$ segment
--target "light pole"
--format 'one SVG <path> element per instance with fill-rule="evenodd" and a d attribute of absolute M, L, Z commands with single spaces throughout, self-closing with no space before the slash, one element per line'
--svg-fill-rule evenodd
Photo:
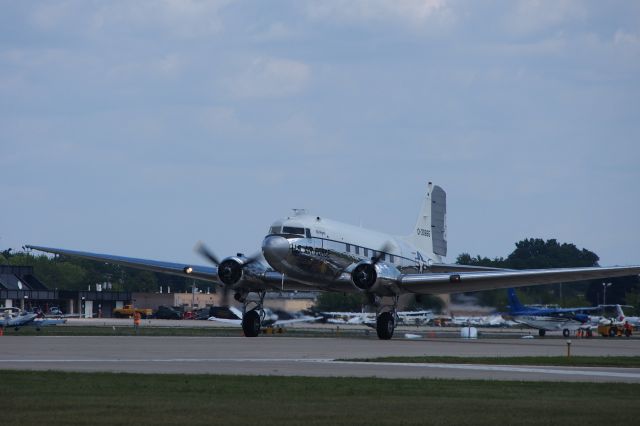
<path fill-rule="evenodd" d="M 603 289 L 603 305 L 606 305 L 606 292 L 607 288 L 611 286 L 613 284 L 611 283 L 604 283 L 604 282 L 602 283 Z"/>

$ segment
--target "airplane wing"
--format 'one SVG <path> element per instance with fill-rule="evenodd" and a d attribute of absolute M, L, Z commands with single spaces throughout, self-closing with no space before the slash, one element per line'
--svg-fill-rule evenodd
<path fill-rule="evenodd" d="M 243 320 L 239 319 L 233 319 L 221 318 L 212 316 L 207 319 L 210 321 L 214 321 L 222 323 L 237 325 L 241 325 Z"/>
<path fill-rule="evenodd" d="M 66 255 L 71 256 L 125 266 L 133 268 L 198 279 L 206 281 L 218 282 L 217 267 L 202 266 L 179 263 L 175 263 L 111 255 L 46 247 L 27 245 L 26 247 L 32 249 L 50 253 Z M 186 272 L 186 268 L 191 268 L 191 273 Z"/>
<path fill-rule="evenodd" d="M 435 263 L 427 268 L 432 272 L 436 273 L 443 272 L 461 272 L 484 271 L 491 271 L 510 270 L 501 268 L 489 267 L 470 265 L 449 264 L 441 263 Z"/>
<path fill-rule="evenodd" d="M 556 308 L 552 309 L 540 308 L 531 312 L 535 312 L 539 315 L 549 315 L 569 313 L 573 313 L 591 311 L 598 311 L 602 309 L 598 307 L 577 307 L 575 308 Z"/>
<path fill-rule="evenodd" d="M 614 277 L 636 275 L 640 274 L 640 266 L 628 266 L 624 267 L 593 267 L 526 270 L 506 270 L 451 273 L 426 273 L 401 275 L 398 280 L 398 286 L 401 290 L 412 293 L 425 294 L 440 294 L 468 292 L 515 287 L 587 280 Z"/>
<path fill-rule="evenodd" d="M 290 324 L 308 322 L 314 322 L 319 320 L 323 318 L 321 317 L 316 317 L 306 316 L 306 317 L 290 319 L 286 320 L 278 320 L 273 323 L 274 326 L 288 325 Z"/>

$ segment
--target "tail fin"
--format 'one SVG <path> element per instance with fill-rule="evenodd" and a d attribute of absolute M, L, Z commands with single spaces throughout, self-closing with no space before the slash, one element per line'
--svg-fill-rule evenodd
<path fill-rule="evenodd" d="M 514 288 L 509 288 L 508 291 L 508 299 L 510 311 L 513 312 L 522 311 L 526 309 L 524 305 L 523 306 L 517 297 L 517 296 Z"/>
<path fill-rule="evenodd" d="M 624 321 L 625 319 L 625 315 L 621 305 L 617 304 L 615 305 L 616 309 L 616 313 L 618 318 L 618 321 Z"/>
<path fill-rule="evenodd" d="M 413 233 L 409 238 L 417 248 L 427 253 L 433 253 L 442 256 L 446 256 L 447 252 L 446 219 L 446 193 L 440 186 L 434 186 L 430 181 L 427 190 Z"/>

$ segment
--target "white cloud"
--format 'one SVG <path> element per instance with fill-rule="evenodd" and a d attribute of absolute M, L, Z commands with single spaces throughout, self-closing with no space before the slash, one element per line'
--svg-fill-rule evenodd
<path fill-rule="evenodd" d="M 306 86 L 310 78 L 311 72 L 310 66 L 302 62 L 287 59 L 269 58 L 261 57 L 253 60 L 241 74 L 231 80 L 229 89 L 234 96 L 241 98 L 256 98 L 289 96 L 301 92 Z"/>
<path fill-rule="evenodd" d="M 512 12 L 506 16 L 507 21 L 506 25 L 509 30 L 515 33 L 524 34 L 535 32 L 563 24 L 567 22 L 583 20 L 587 17 L 587 11 L 584 4 L 581 0 L 556 0 L 552 1 L 534 0 L 520 0 L 516 4 Z"/>
<path fill-rule="evenodd" d="M 621 30 L 618 30 L 614 35 L 613 40 L 614 44 L 619 46 L 636 48 L 640 47 L 640 38 L 638 35 Z"/>
<path fill-rule="evenodd" d="M 331 20 L 348 21 L 398 21 L 402 23 L 419 26 L 430 20 L 438 18 L 448 20 L 452 19 L 451 11 L 446 0 L 323 0 L 312 0 L 307 5 L 306 11 L 310 18 L 321 20 L 327 19 Z"/>
<path fill-rule="evenodd" d="M 285 40 L 290 38 L 294 35 L 294 31 L 282 22 L 275 22 L 271 23 L 267 29 L 259 33 L 254 36 L 254 40 L 261 42 L 269 42 L 280 41 Z"/>
<path fill-rule="evenodd" d="M 131 33 L 135 34 L 151 30 L 162 30 L 162 35 L 180 38 L 191 38 L 214 34 L 222 30 L 223 26 L 219 11 L 234 0 L 169 0 L 155 1 L 149 0 L 104 2 L 93 0 L 68 0 L 59 2 L 44 2 L 35 5 L 30 15 L 30 22 L 35 28 L 45 31 L 59 30 L 86 35 L 98 35 L 106 33 L 113 37 Z"/>

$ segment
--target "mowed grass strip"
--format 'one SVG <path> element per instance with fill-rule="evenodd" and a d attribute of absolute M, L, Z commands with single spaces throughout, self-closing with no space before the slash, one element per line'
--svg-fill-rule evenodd
<path fill-rule="evenodd" d="M 640 368 L 640 356 L 573 356 L 569 357 L 563 356 L 527 356 L 505 357 L 467 357 L 445 356 L 420 356 L 404 357 L 392 356 L 390 357 L 339 359 L 339 361 L 362 362 L 416 363 L 472 364 L 509 365 L 554 366 L 591 367 L 615 367 Z"/>
<path fill-rule="evenodd" d="M 408 379 L 271 377 L 259 376 L 166 375 L 0 371 L 0 400 L 4 409 L 2 415 L 3 424 L 77 425 L 81 424 L 112 425 L 225 424 L 366 425 L 389 424 L 495 425 L 561 424 L 569 425 L 635 424 L 640 414 L 640 385 L 636 384 L 432 380 Z"/>

